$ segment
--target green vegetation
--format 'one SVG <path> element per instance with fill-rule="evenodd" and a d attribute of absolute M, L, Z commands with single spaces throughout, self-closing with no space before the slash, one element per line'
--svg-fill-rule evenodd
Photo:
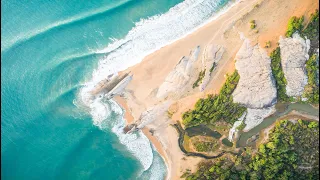
<path fill-rule="evenodd" d="M 203 123 L 208 125 L 209 123 L 213 124 L 218 121 L 224 121 L 233 124 L 237 119 L 241 117 L 246 108 L 237 103 L 233 103 L 232 93 L 236 87 L 240 77 L 236 70 L 232 75 L 228 77 L 225 83 L 221 89 L 219 95 L 210 95 L 204 99 L 199 99 L 195 106 L 195 110 L 190 110 L 184 113 L 182 118 L 183 120 L 183 124 L 187 127 L 196 126 Z"/>
<path fill-rule="evenodd" d="M 174 113 L 169 111 L 168 109 L 167 111 L 167 115 L 169 118 L 173 118 L 172 117 Z"/>
<path fill-rule="evenodd" d="M 304 18 L 303 16 L 299 18 L 295 16 L 294 16 L 292 17 L 291 17 L 288 23 L 288 25 L 286 33 L 286 37 L 292 37 L 292 35 L 296 32 L 302 33 L 301 32 L 303 28 L 303 24 Z"/>
<path fill-rule="evenodd" d="M 256 23 L 255 20 L 251 20 L 250 23 L 250 28 L 253 29 L 256 27 Z"/>
<path fill-rule="evenodd" d="M 223 135 L 226 135 L 226 137 L 229 133 L 229 129 L 233 126 L 228 123 L 223 121 L 219 121 L 221 122 L 217 122 L 213 124 L 207 124 L 206 126 L 210 128 L 211 130 L 216 131 Z"/>
<path fill-rule="evenodd" d="M 271 66 L 273 75 L 276 81 L 277 93 L 278 100 L 282 102 L 287 102 L 290 100 L 286 93 L 286 86 L 287 82 L 284 75 L 281 63 L 280 50 L 280 48 L 278 47 L 270 54 L 271 62 Z"/>
<path fill-rule="evenodd" d="M 304 17 L 299 18 L 294 16 L 289 20 L 288 27 L 286 34 L 287 37 L 291 37 L 293 33 L 298 32 L 303 36 L 307 36 L 309 38 L 314 38 L 310 40 L 314 40 L 318 41 L 319 25 L 319 11 L 317 10 L 311 14 L 310 20 L 305 29 L 303 25 Z M 286 85 L 287 83 L 281 65 L 280 48 L 278 47 L 270 54 L 272 71 L 274 77 L 276 81 L 278 101 L 283 102 L 287 102 L 298 101 L 286 95 Z M 318 67 L 316 60 L 316 55 L 313 55 L 307 62 L 306 67 L 307 65 L 308 79 L 308 84 L 305 89 L 304 97 L 307 97 L 309 103 L 318 103 L 319 99 L 319 88 L 316 82 L 317 76 L 316 72 Z M 269 46 L 268 41 L 266 44 L 266 47 Z"/>
<path fill-rule="evenodd" d="M 310 57 L 308 61 L 306 63 L 306 67 L 308 78 L 308 85 L 305 86 L 304 94 L 303 96 L 307 98 L 309 103 L 318 104 L 319 102 L 319 88 L 317 80 L 318 76 L 317 73 L 318 69 L 317 56 L 315 53 L 314 55 Z"/>
<path fill-rule="evenodd" d="M 313 39 L 317 37 L 318 37 L 319 33 L 319 11 L 318 9 L 313 13 L 311 14 L 309 23 L 308 24 L 304 30 L 303 28 L 302 34 L 303 32 L 303 36 L 307 36 L 308 38 Z"/>
<path fill-rule="evenodd" d="M 185 178 L 191 174 L 191 170 L 190 169 L 186 169 L 186 172 L 183 173 L 180 178 Z"/>
<path fill-rule="evenodd" d="M 195 173 L 189 173 L 189 177 L 188 175 L 186 179 L 189 180 L 210 180 L 208 179 L 217 180 L 222 180 L 233 179 L 237 179 L 237 177 L 231 178 L 231 171 L 234 165 L 233 161 L 228 158 L 219 158 L 215 160 L 217 161 L 204 161 L 198 164 L 198 171 Z"/>
<path fill-rule="evenodd" d="M 193 83 L 193 88 L 200 86 L 199 85 L 199 83 L 201 83 L 205 75 L 205 70 L 201 71 L 200 72 L 198 78 L 194 84 Z"/>
<path fill-rule="evenodd" d="M 245 122 L 243 120 L 242 122 L 236 129 L 240 131 L 244 129 L 246 126 Z"/>
<path fill-rule="evenodd" d="M 214 62 L 212 66 L 209 71 L 210 71 L 210 75 L 212 72 L 215 68 L 217 66 L 215 62 Z"/>
<path fill-rule="evenodd" d="M 200 137 L 195 137 L 191 139 L 191 141 L 194 148 L 195 146 L 196 151 L 201 152 L 212 152 L 218 150 L 218 149 L 220 146 L 218 141 L 213 138 L 205 137 L 198 138 Z"/>
<path fill-rule="evenodd" d="M 313 13 L 311 14 L 309 23 L 308 24 L 304 29 L 303 21 L 304 23 L 304 18 L 303 16 L 299 18 L 295 16 L 293 17 L 289 20 L 286 35 L 288 37 L 292 37 L 293 33 L 298 32 L 303 36 L 307 36 L 310 39 L 318 37 L 319 31 L 319 11 L 318 9 Z"/>
<path fill-rule="evenodd" d="M 271 46 L 271 41 L 267 41 L 265 45 L 265 48 L 270 48 Z"/>
<path fill-rule="evenodd" d="M 190 151 L 190 144 L 189 146 L 190 141 L 190 137 L 189 136 L 185 134 L 184 137 L 183 145 L 186 150 L 189 151 Z"/>
<path fill-rule="evenodd" d="M 272 180 L 276 179 L 283 180 L 290 179 L 294 180 L 309 179 L 319 179 L 319 126 L 318 122 L 311 122 L 299 120 L 297 124 L 287 120 L 283 120 L 276 123 L 275 127 L 271 131 L 269 135 L 269 141 L 260 145 L 257 151 L 254 151 L 250 148 L 246 148 L 245 152 L 243 152 L 241 156 L 226 156 L 213 160 L 209 160 L 199 163 L 197 172 L 188 174 L 186 178 L 188 180 L 206 180 L 210 179 L 229 180 L 263 180 Z"/>

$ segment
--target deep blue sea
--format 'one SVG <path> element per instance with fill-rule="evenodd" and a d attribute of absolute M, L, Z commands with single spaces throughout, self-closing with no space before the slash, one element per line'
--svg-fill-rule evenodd
<path fill-rule="evenodd" d="M 159 180 L 165 177 L 167 170 L 163 160 L 155 150 L 153 146 L 141 132 L 128 135 L 122 133 L 124 122 L 122 109 L 114 102 L 95 97 L 91 97 L 88 93 L 96 83 L 105 78 L 110 74 L 115 73 L 139 62 L 148 54 L 186 35 L 210 20 L 232 3 L 228 0 L 91 0 L 2 0 L 1 5 L 1 178 L 9 180 L 39 179 L 71 179 L 123 180 L 140 179 L 152 179 Z"/>

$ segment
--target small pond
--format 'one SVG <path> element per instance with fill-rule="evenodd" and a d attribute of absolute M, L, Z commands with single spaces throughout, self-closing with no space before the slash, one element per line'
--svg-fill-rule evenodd
<path fill-rule="evenodd" d="M 224 146 L 232 147 L 233 145 L 232 141 L 231 143 L 227 138 L 223 138 L 225 139 L 222 139 L 222 144 L 226 145 Z"/>
<path fill-rule="evenodd" d="M 197 136 L 197 135 L 210 136 L 215 138 L 218 139 L 222 137 L 222 135 L 218 132 L 211 129 L 205 125 L 200 125 L 198 126 L 190 127 L 185 129 L 186 134 L 190 137 Z"/>

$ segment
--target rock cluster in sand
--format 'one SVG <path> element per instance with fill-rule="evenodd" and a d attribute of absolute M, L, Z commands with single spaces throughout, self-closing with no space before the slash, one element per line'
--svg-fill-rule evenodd
<path fill-rule="evenodd" d="M 252 46 L 250 40 L 246 39 L 237 54 L 235 59 L 236 61 L 235 66 L 240 76 L 239 82 L 233 94 L 233 98 L 234 102 L 240 103 L 249 108 L 253 108 L 254 109 L 268 107 L 276 103 L 277 96 L 277 92 L 271 69 L 271 60 L 268 56 L 265 50 L 258 45 Z"/>
<path fill-rule="evenodd" d="M 199 87 L 201 92 L 204 90 L 210 80 L 211 74 L 210 70 L 213 66 L 215 62 L 216 65 L 221 58 L 224 52 L 224 47 L 223 47 L 220 45 L 213 44 L 209 44 L 204 51 L 202 61 L 202 70 L 205 70 L 205 74 L 203 79 L 202 82 Z"/>
<path fill-rule="evenodd" d="M 280 37 L 279 43 L 281 56 L 281 62 L 285 78 L 287 82 L 286 91 L 287 95 L 295 97 L 303 95 L 304 88 L 307 83 L 307 77 L 305 68 L 305 64 L 309 57 L 308 52 L 310 48 L 310 40 L 305 40 L 300 37 L 298 33 L 294 33 L 292 38 L 284 38 Z"/>
<path fill-rule="evenodd" d="M 194 65 L 196 62 L 198 58 L 200 50 L 199 46 L 192 51 L 191 52 L 189 57 L 183 57 L 178 63 L 175 67 L 168 75 L 165 80 L 160 86 L 157 93 L 156 97 L 159 98 L 165 98 L 171 93 L 177 93 L 182 92 L 184 88 L 187 84 L 190 78 L 191 74 L 194 69 Z"/>

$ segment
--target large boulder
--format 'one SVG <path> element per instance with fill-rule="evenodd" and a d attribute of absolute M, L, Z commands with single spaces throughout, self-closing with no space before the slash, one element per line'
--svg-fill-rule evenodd
<path fill-rule="evenodd" d="M 190 78 L 191 74 L 194 69 L 194 65 L 196 62 L 198 58 L 200 50 L 199 46 L 192 51 L 191 52 L 189 57 L 183 57 L 178 63 L 175 67 L 168 75 L 165 80 L 160 86 L 157 93 L 156 97 L 159 98 L 165 98 L 171 93 L 179 93 L 187 84 Z"/>
<path fill-rule="evenodd" d="M 236 88 L 233 94 L 233 101 L 253 109 L 269 107 L 276 103 L 277 96 L 277 92 L 275 82 L 273 78 L 271 67 L 271 60 L 268 56 L 265 50 L 258 45 L 252 46 L 250 40 L 245 39 L 240 49 L 236 55 L 235 59 L 236 61 L 235 66 L 240 76 L 240 79 Z"/>
<path fill-rule="evenodd" d="M 310 40 L 305 40 L 300 37 L 298 33 L 294 33 L 292 38 L 286 38 L 280 37 L 279 43 L 281 56 L 281 62 L 285 78 L 287 82 L 286 91 L 287 95 L 290 96 L 297 97 L 302 95 L 305 87 L 308 83 L 305 67 L 306 62 L 309 58 L 308 52 L 310 48 Z"/>

